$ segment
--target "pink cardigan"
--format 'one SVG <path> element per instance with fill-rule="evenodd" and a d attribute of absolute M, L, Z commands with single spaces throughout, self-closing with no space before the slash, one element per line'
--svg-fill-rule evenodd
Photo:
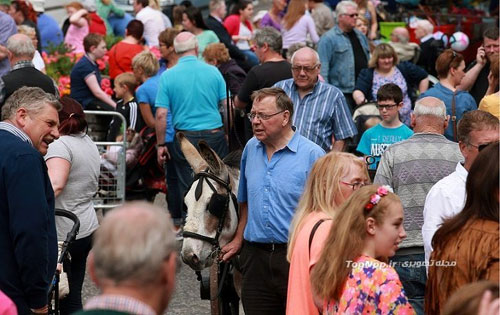
<path fill-rule="evenodd" d="M 232 14 L 227 17 L 224 21 L 224 25 L 228 32 L 231 36 L 235 35 L 239 35 L 239 30 L 241 21 L 240 20 L 240 16 L 237 14 Z M 244 22 L 248 29 L 253 32 L 253 29 L 251 24 L 248 20 Z"/>

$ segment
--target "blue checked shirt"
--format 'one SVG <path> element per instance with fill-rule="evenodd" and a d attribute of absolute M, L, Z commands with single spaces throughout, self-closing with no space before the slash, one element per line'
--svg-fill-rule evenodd
<path fill-rule="evenodd" d="M 274 87 L 282 88 L 291 99 L 294 105 L 293 124 L 302 135 L 320 146 L 327 152 L 332 148 L 332 133 L 336 140 L 342 140 L 356 135 L 357 131 L 344 96 L 339 89 L 330 84 L 318 81 L 315 85 L 312 91 L 300 99 L 299 93 L 293 79 L 288 79 L 276 83 Z"/>

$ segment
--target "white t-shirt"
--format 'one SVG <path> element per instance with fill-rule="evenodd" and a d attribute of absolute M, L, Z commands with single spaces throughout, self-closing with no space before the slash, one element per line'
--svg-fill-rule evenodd
<path fill-rule="evenodd" d="M 251 30 L 243 23 L 240 22 L 239 34 L 237 35 L 244 37 L 251 38 L 252 34 Z M 239 49 L 244 50 L 249 50 L 250 48 L 250 46 L 247 40 L 239 40 L 236 45 Z"/>
<path fill-rule="evenodd" d="M 98 188 L 98 182 L 100 171 L 100 157 L 97 146 L 87 135 L 83 134 L 78 135 L 62 136 L 49 145 L 47 153 L 44 157 L 46 161 L 52 158 L 61 158 L 67 160 L 71 166 L 66 184 L 62 191 L 55 201 L 55 208 L 67 210 L 72 212 L 80 219 L 80 229 L 76 239 L 80 239 L 88 236 L 98 228 L 98 222 L 92 199 Z M 63 217 L 57 216 L 56 221 L 58 240 L 65 240 L 67 233 L 73 225 L 72 221 Z"/>
<path fill-rule="evenodd" d="M 165 23 L 163 18 L 163 14 L 159 11 L 148 6 L 139 11 L 136 15 L 136 19 L 142 22 L 144 26 L 144 32 L 143 36 L 147 43 L 147 45 L 151 47 L 155 46 L 159 46 L 158 36 L 165 28 Z"/>

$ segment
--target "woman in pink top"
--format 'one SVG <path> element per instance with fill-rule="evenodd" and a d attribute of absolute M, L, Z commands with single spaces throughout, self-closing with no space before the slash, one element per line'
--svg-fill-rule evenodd
<path fill-rule="evenodd" d="M 314 21 L 310 15 L 306 14 L 306 0 L 291 0 L 288 7 L 286 15 L 283 17 L 281 30 L 283 42 L 284 55 L 292 43 L 306 43 L 309 34 L 312 42 L 315 44 L 319 41 L 319 37 L 316 31 Z"/>
<path fill-rule="evenodd" d="M 80 53 L 84 54 L 85 52 L 83 44 L 83 40 L 85 36 L 89 34 L 89 24 L 87 15 L 88 13 L 79 2 L 71 2 L 65 6 L 67 12 L 69 16 L 70 25 L 67 31 L 64 41 L 66 44 L 72 48 L 74 53 Z"/>
<path fill-rule="evenodd" d="M 287 257 L 290 263 L 286 314 L 319 314 L 318 310 L 314 304 L 310 281 L 310 271 L 320 257 L 324 242 L 333 224 L 332 219 L 337 208 L 356 190 L 369 182 L 369 178 L 365 162 L 357 157 L 348 153 L 331 152 L 316 161 L 311 171 L 303 194 L 291 225 L 290 240 Z"/>

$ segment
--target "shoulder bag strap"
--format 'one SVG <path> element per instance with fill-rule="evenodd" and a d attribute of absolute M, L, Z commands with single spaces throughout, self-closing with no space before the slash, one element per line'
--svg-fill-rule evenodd
<path fill-rule="evenodd" d="M 321 219 L 316 222 L 316 223 L 313 227 L 310 234 L 309 241 L 309 257 L 310 255 L 312 242 L 315 234 L 317 230 L 322 223 L 327 220 L 332 220 L 330 219 Z"/>
<path fill-rule="evenodd" d="M 453 126 L 453 139 L 456 143 L 457 139 L 457 126 L 456 107 L 456 89 L 453 93 L 452 99 L 451 110 L 452 114 L 451 119 Z"/>

